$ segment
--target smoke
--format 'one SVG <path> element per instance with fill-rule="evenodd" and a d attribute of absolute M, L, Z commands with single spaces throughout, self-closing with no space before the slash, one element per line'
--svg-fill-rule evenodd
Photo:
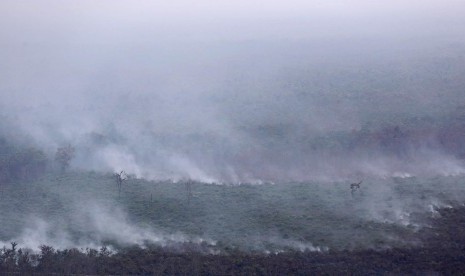
<path fill-rule="evenodd" d="M 0 88 L 2 135 L 25 139 L 53 155 L 57 147 L 70 143 L 78 150 L 72 166 L 79 169 L 126 172 L 150 179 L 174 179 L 191 178 L 207 182 L 241 182 L 320 179 L 335 180 L 366 176 L 418 175 L 426 173 L 447 175 L 463 173 L 462 160 L 438 143 L 419 147 L 417 141 L 405 141 L 383 148 L 372 147 L 364 131 L 372 132 L 372 136 L 380 135 L 384 125 L 401 125 L 402 131 L 417 133 L 415 124 L 402 125 L 411 118 L 432 119 L 434 124 L 447 125 L 447 116 L 454 113 L 463 101 L 464 68 L 463 2 L 450 0 L 446 4 L 435 1 L 392 2 L 346 1 L 294 1 L 290 3 L 251 1 L 224 3 L 181 1 L 164 4 L 141 1 L 130 5 L 122 1 L 82 2 L 71 4 L 52 0 L 39 4 L 28 1 L 3 1 L 1 5 Z M 367 143 L 347 144 L 355 132 Z M 392 156 L 387 152 L 408 151 L 408 156 Z"/>
<path fill-rule="evenodd" d="M 194 244 L 211 246 L 216 244 L 213 240 L 196 237 L 188 236 L 181 233 L 165 233 L 148 226 L 142 226 L 129 219 L 127 214 L 117 207 L 106 207 L 94 201 L 87 201 L 73 207 L 71 213 L 65 214 L 57 219 L 48 217 L 42 218 L 36 216 L 27 218 L 27 225 L 23 228 L 18 236 L 14 236 L 8 241 L 0 241 L 1 246 L 7 245 L 11 242 L 16 242 L 22 247 L 36 250 L 42 245 L 46 245 L 51 246 L 57 249 L 80 248 L 92 248 L 97 249 L 106 244 L 109 248 L 125 246 L 138 246 L 142 248 L 152 245 L 167 247 L 172 247 L 179 246 L 183 244 Z"/>
<path fill-rule="evenodd" d="M 68 175 L 47 176 L 25 187 L 26 182 L 4 187 L 8 199 L 1 201 L 0 247 L 16 240 L 20 246 L 35 249 L 44 244 L 60 249 L 155 245 L 175 248 L 181 244 L 192 244 L 221 249 L 228 247 L 266 252 L 279 252 L 283 250 L 316 251 L 418 244 L 415 233 L 439 214 L 438 209 L 461 204 L 465 198 L 461 185 L 464 172 L 465 34 L 465 4 L 458 0 L 370 1 L 366 0 L 344 1 L 263 1 L 259 0 L 213 1 L 109 1 L 1 0 L 0 8 L 0 136 L 16 143 L 40 148 L 52 159 L 58 147 L 70 144 L 77 150 Z M 113 179 L 101 173 L 117 171 L 133 175 L 121 192 L 127 201 L 116 199 Z M 195 180 L 192 197 L 186 207 L 184 182 L 187 178 Z M 206 183 L 265 183 L 274 185 L 203 185 Z M 361 188 L 351 194 L 348 183 L 362 180 Z M 171 180 L 155 193 L 159 180 Z"/>
<path fill-rule="evenodd" d="M 232 250 L 275 253 L 289 250 L 306 251 L 318 251 L 371 248 L 378 249 L 400 246 L 417 246 L 422 244 L 421 233 L 439 216 L 441 208 L 452 208 L 463 204 L 465 197 L 463 186 L 463 176 L 418 177 L 408 176 L 381 178 L 377 177 L 365 178 L 358 189 L 352 192 L 348 181 L 281 182 L 256 185 L 214 185 L 191 181 L 191 198 L 186 198 L 185 182 L 157 182 L 131 178 L 124 183 L 120 194 L 111 175 L 79 172 L 58 176 L 51 174 L 36 182 L 20 182 L 2 187 L 3 199 L 0 203 L 1 214 L 0 245 L 7 245 L 11 242 L 17 242 L 20 247 L 35 249 L 44 244 L 60 249 L 71 248 L 96 248 L 107 246 L 115 250 L 128 246 L 149 247 L 153 245 L 175 250 L 198 249 L 202 252 L 217 253 Z"/>

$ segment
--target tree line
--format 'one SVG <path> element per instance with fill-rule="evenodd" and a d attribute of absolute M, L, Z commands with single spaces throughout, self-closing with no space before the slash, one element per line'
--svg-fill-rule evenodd
<path fill-rule="evenodd" d="M 75 149 L 70 145 L 57 148 L 54 158 L 51 158 L 42 150 L 32 146 L 25 147 L 16 145 L 8 141 L 4 138 L 0 137 L 0 184 L 18 181 L 28 181 L 38 178 L 49 170 L 57 169 L 63 172 L 70 166 L 70 162 L 74 157 L 75 153 Z"/>
<path fill-rule="evenodd" d="M 160 248 L 156 249 L 127 248 L 117 253 L 111 252 L 105 247 L 99 250 L 93 249 L 80 250 L 72 249 L 57 250 L 49 246 L 42 245 L 36 254 L 13 246 L 2 250 L 0 256 L 0 275 L 48 275 L 52 274 L 65 275 L 77 274 L 82 275 L 311 275 L 315 274 L 336 275 L 423 274 L 431 274 L 462 275 L 465 268 L 464 258 L 465 254 L 462 249 L 452 248 L 420 248 L 400 249 L 396 248 L 383 251 L 375 250 L 341 251 L 327 252 L 300 252 L 296 251 L 273 254 L 256 253 L 254 254 L 235 251 L 227 254 L 207 254 L 193 251 L 183 252 L 175 252 Z"/>

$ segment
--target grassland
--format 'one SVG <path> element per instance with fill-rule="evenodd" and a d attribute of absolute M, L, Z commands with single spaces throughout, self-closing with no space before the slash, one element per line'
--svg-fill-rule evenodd
<path fill-rule="evenodd" d="M 241 184 L 231 185 L 181 181 L 148 181 L 143 179 L 131 178 L 124 182 L 120 193 L 113 175 L 93 172 L 71 172 L 59 175 L 48 174 L 37 180 L 3 185 L 0 204 L 1 214 L 0 240 L 6 242 L 15 240 L 24 246 L 37 246 L 44 243 L 49 243 L 59 248 L 76 246 L 80 247 L 108 245 L 114 247 L 133 245 L 146 246 L 151 244 L 164 245 L 179 242 L 205 243 L 218 250 L 242 250 L 248 252 L 279 252 L 289 250 L 312 251 L 400 247 L 421 245 L 421 240 L 417 238 L 418 231 L 428 226 L 429 219 L 436 217 L 438 208 L 460 206 L 465 198 L 464 178 L 460 176 L 423 179 L 415 178 L 366 179 L 359 190 L 352 193 L 347 182 L 281 183 Z M 36 242 L 31 244 L 31 233 L 35 233 Z"/>

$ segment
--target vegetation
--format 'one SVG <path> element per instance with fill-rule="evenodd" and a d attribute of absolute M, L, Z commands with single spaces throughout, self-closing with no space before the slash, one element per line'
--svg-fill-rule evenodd
<path fill-rule="evenodd" d="M 127 180 L 127 175 L 123 172 L 125 171 L 120 171 L 120 173 L 114 173 L 115 180 L 118 188 L 118 196 L 120 196 L 121 195 L 121 191 L 123 182 Z"/>
<path fill-rule="evenodd" d="M 0 184 L 8 183 L 18 181 L 32 180 L 44 174 L 48 164 L 48 160 L 45 154 L 40 150 L 32 147 L 21 148 L 10 144 L 4 139 L 0 138 Z"/>
<path fill-rule="evenodd" d="M 73 249 L 57 250 L 44 244 L 37 253 L 17 248 L 17 244 L 12 243 L 10 248 L 2 248 L 0 256 L 0 272 L 5 274 L 22 273 L 26 274 L 39 273 L 115 275 L 225 275 L 289 275 L 328 274 L 332 275 L 392 273 L 397 274 L 433 274 L 440 273 L 457 275 L 462 273 L 465 268 L 465 208 L 441 210 L 441 218 L 434 221 L 432 227 L 421 232 L 425 246 L 417 248 L 377 250 L 331 251 L 323 253 L 290 251 L 285 253 L 269 254 L 257 253 L 253 254 L 236 251 L 231 251 L 219 254 L 209 254 L 196 250 L 189 249 L 189 244 L 185 244 L 179 249 L 154 247 L 145 249 L 131 247 L 113 253 L 103 246 L 100 250 L 90 249 L 83 250 Z"/>
<path fill-rule="evenodd" d="M 55 160 L 59 165 L 62 172 L 63 172 L 69 167 L 70 163 L 70 162 L 74 157 L 75 153 L 75 149 L 71 145 L 67 145 L 67 146 L 58 148 L 55 155 Z"/>

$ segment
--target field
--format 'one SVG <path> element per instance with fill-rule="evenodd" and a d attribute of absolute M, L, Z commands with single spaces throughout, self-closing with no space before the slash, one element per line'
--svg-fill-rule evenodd
<path fill-rule="evenodd" d="M 57 248 L 98 248 L 104 245 L 116 249 L 134 245 L 146 247 L 151 245 L 176 248 L 181 244 L 199 245 L 209 253 L 219 253 L 234 250 L 251 253 L 274 253 L 292 251 L 364 250 L 369 249 L 408 248 L 422 246 L 423 242 L 419 233 L 429 228 L 433 220 L 440 217 L 438 210 L 462 206 L 465 198 L 464 176 L 455 176 L 424 179 L 412 177 L 405 178 L 365 179 L 358 190 L 351 192 L 348 182 L 227 184 L 209 184 L 190 181 L 168 181 L 158 182 L 132 178 L 124 181 L 120 192 L 113 175 L 108 174 L 81 172 L 70 172 L 58 176 L 49 174 L 34 182 L 13 183 L 2 186 L 0 206 L 1 212 L 0 240 L 5 244 L 14 241 L 21 246 L 37 250 L 42 243 Z"/>

